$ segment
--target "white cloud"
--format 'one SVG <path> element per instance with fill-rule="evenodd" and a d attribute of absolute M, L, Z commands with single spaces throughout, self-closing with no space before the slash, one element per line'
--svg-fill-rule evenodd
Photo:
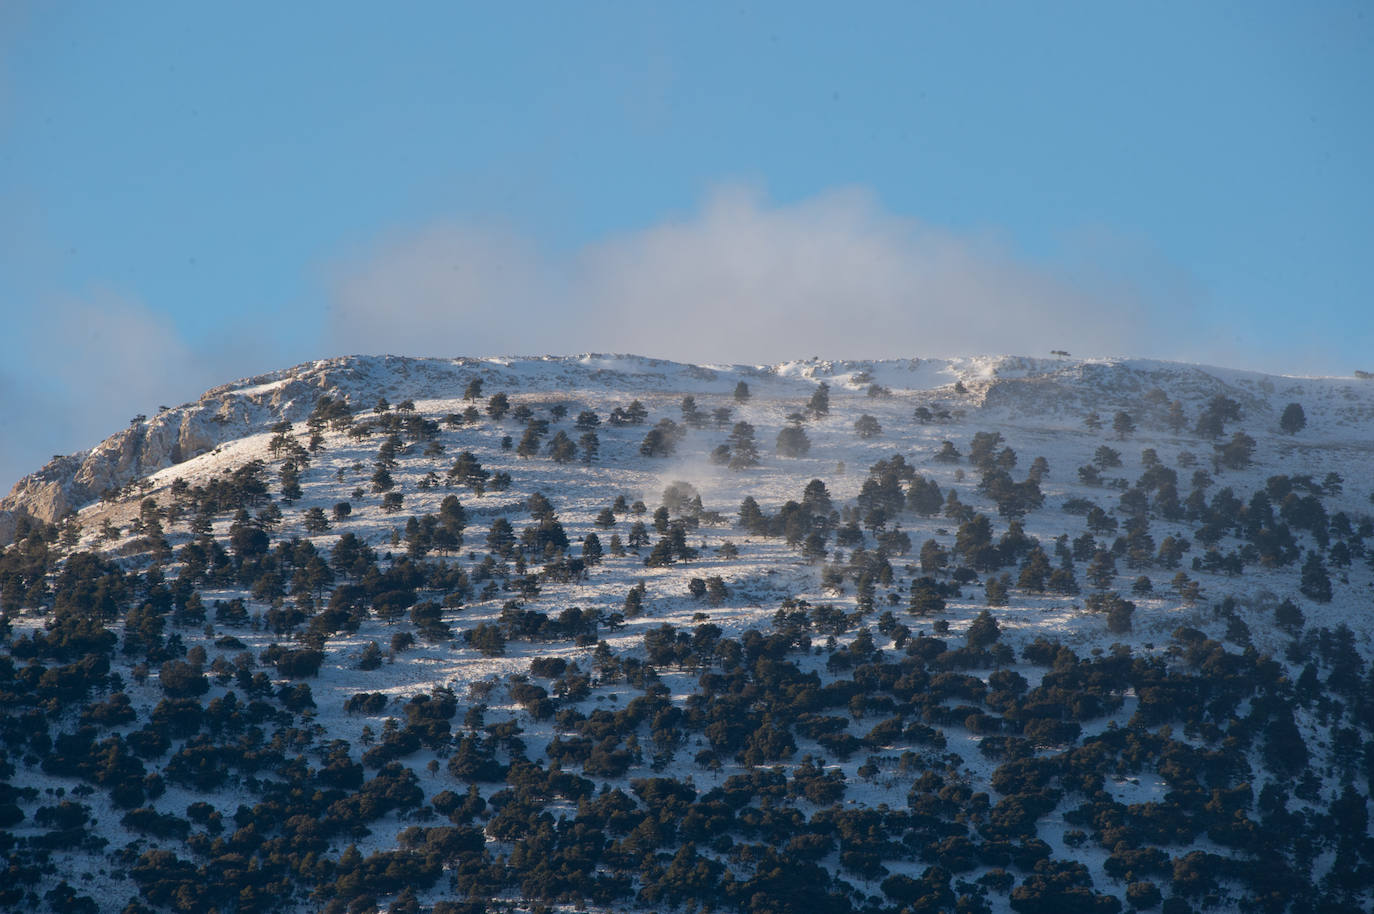
<path fill-rule="evenodd" d="M 547 321 L 560 319 L 558 308 L 550 305 L 557 297 L 547 264 L 523 240 L 506 233 L 457 224 L 438 224 L 413 234 L 384 240 L 373 250 L 329 267 L 328 274 L 331 291 L 329 341 L 332 352 L 441 356 L 497 354 L 521 347 L 523 329 L 542 339 L 557 339 Z"/>
<path fill-rule="evenodd" d="M 862 190 L 841 190 L 789 205 L 772 206 L 743 188 L 725 188 L 711 194 L 699 212 L 688 218 L 607 239 L 564 258 L 542 257 L 531 245 L 512 235 L 461 224 L 437 225 L 378 244 L 372 252 L 331 267 L 332 339 L 337 350 L 437 355 L 620 350 L 693 361 L 767 362 L 809 355 L 841 357 L 911 357 L 983 352 L 1043 353 L 1058 347 L 1099 354 L 1155 354 L 1155 311 L 1166 305 L 1127 285 L 1112 287 L 1089 273 L 1033 264 L 990 238 L 958 235 L 886 213 Z"/>
<path fill-rule="evenodd" d="M 270 343 L 264 346 L 260 327 L 251 349 L 244 333 L 224 332 L 205 345 L 191 345 L 168 321 L 137 300 L 108 291 L 95 291 L 83 297 L 50 300 L 18 329 L 21 338 L 9 345 L 11 364 L 26 364 L 36 372 L 0 374 L 0 495 L 6 494 L 14 480 L 42 465 L 52 455 L 90 447 L 122 428 L 130 417 L 194 399 L 210 387 L 275 365 L 281 354 Z"/>
<path fill-rule="evenodd" d="M 35 385 L 13 375 L 0 373 L 0 496 L 7 494 L 12 482 L 43 464 L 51 454 L 60 449 L 56 444 L 62 440 L 62 429 L 53 427 L 63 421 L 58 401 Z"/>

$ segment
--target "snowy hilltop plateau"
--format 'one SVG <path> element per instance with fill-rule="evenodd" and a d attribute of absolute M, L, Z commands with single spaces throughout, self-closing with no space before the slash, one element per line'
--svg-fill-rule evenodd
<path fill-rule="evenodd" d="M 143 417 L 87 452 L 56 458 L 0 500 L 0 861 L 0 908 L 64 911 L 628 911 L 861 912 L 1366 911 L 1374 907 L 1374 846 L 1368 819 L 1374 768 L 1374 379 L 1286 377 L 1150 360 L 1001 357 L 889 361 L 802 360 L 769 366 L 690 365 L 631 356 L 429 359 L 354 357 L 317 361 L 211 389 L 197 401 Z"/>

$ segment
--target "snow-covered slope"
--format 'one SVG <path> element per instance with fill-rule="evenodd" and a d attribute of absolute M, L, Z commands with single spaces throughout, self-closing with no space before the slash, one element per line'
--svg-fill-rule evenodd
<path fill-rule="evenodd" d="M 354 357 L 317 362 L 219 387 L 24 479 L 4 502 L 8 538 L 29 531 L 0 561 L 10 647 L 0 666 L 0 690 L 13 698 L 4 730 L 15 809 L 2 853 L 47 861 L 19 891 L 20 906 L 64 909 L 63 884 L 115 911 L 133 896 L 170 909 L 310 910 L 410 903 L 381 873 L 420 855 L 414 832 L 451 821 L 477 830 L 480 847 L 440 861 L 441 877 L 413 884 L 422 907 L 460 898 L 508 910 L 668 910 L 692 901 L 752 911 L 897 910 L 931 879 L 929 910 L 996 911 L 1111 910 L 1110 899 L 1148 901 L 1149 890 L 1219 911 L 1263 906 L 1243 870 L 1293 869 L 1339 911 L 1370 904 L 1368 837 L 1340 835 L 1374 768 L 1366 668 L 1374 654 L 1374 381 L 1283 377 L 1155 361 L 1000 357 L 876 362 L 805 360 L 769 366 L 694 366 L 624 355 L 450 360 Z M 667 778 L 702 802 L 778 772 L 792 784 L 757 803 L 729 800 L 728 824 L 690 839 L 669 818 L 618 829 L 591 806 L 619 790 L 649 808 L 644 779 Z M 36 720 L 73 746 L 82 733 L 139 748 L 138 816 L 101 770 L 76 770 L 22 735 Z M 75 608 L 109 627 L 108 671 L 79 696 L 50 697 L 45 683 L 82 659 L 43 642 Z M 355 816 L 359 787 L 322 771 L 356 764 L 371 786 L 392 775 L 374 750 L 389 743 L 419 797 Z M 898 502 L 916 473 L 946 497 L 936 510 L 874 509 L 875 466 L 903 467 Z M 157 665 L 183 658 L 204 676 L 205 726 L 167 725 L 180 691 Z M 1035 478 L 1041 504 L 1002 504 L 968 456 L 981 436 L 1014 483 Z M 605 852 L 566 885 L 539 870 L 537 857 L 565 850 L 575 825 Z M 770 843 L 826 881 L 800 901 L 765 879 Z M 421 697 L 453 697 L 452 735 L 403 746 Z M 63 564 L 86 551 L 118 565 L 123 583 L 65 582 Z M 1120 821 L 1186 807 L 1197 832 L 1168 840 Z M 1277 723 L 1288 707 L 1311 769 L 1281 770 Z M 455 496 L 466 515 L 459 549 L 422 532 Z M 268 493 L 228 505 L 215 491 L 257 461 Z M 1038 587 L 1025 571 L 1037 547 L 1077 588 Z M 472 777 L 463 755 L 486 733 L 503 775 Z M 586 778 L 568 792 L 530 788 L 524 756 L 537 768 Z M 91 818 L 85 843 L 54 827 L 63 801 L 82 804 Z M 741 422 L 754 434 L 759 464 L 730 467 L 719 446 L 737 447 Z M 349 571 L 338 550 L 349 533 L 376 553 L 370 571 Z M 549 551 L 539 541 L 541 494 L 570 546 Z M 782 519 L 817 492 L 830 499 L 795 537 Z M 277 662 L 282 651 L 319 650 L 317 674 L 294 673 Z M 963 549 L 978 516 L 989 519 L 993 559 Z M 216 896 L 212 886 L 271 880 L 274 896 Z M 481 490 L 450 472 L 465 451 L 489 474 Z M 323 397 L 348 403 L 351 421 L 307 421 Z M 670 453 L 654 454 L 646 438 L 669 419 L 681 434 Z M 225 703 L 254 706 L 255 723 L 237 731 L 222 722 Z M 687 552 L 648 564 L 676 520 Z M 779 435 L 800 427 L 810 447 L 803 455 L 777 454 Z M 1036 762 L 1076 771 L 1021 790 Z M 1292 535 L 1281 561 L 1262 553 L 1281 520 Z M 1221 435 L 1196 431 L 1200 416 L 1229 403 Z M 747 498 L 777 522 L 769 530 L 740 523 Z M 331 580 L 295 581 L 314 555 L 334 569 Z M 941 609 L 917 608 L 917 592 L 932 581 L 944 592 Z M 1134 611 L 1091 611 L 1095 593 L 1130 600 Z M 487 807 L 461 815 L 447 808 L 471 788 Z M 218 767 L 205 749 L 272 761 Z M 62 523 L 45 543 L 19 515 Z M 583 569 L 559 564 L 585 555 L 593 535 L 604 553 Z M 1199 681 L 1206 709 L 1174 719 Z M 564 463 L 548 447 L 561 432 L 578 446 Z M 751 728 L 732 736 L 728 718 L 709 718 L 724 704 Z M 519 451 L 531 421 L 546 423 L 535 450 Z M 528 549 L 499 555 L 502 524 Z M 1296 402 L 1306 424 L 1285 432 L 1279 418 Z M 1164 856 L 1124 866 L 1136 842 Z M 288 497 L 283 466 L 294 459 L 301 491 Z M 680 482 L 701 504 L 680 506 L 667 491 Z M 1247 460 L 1226 453 L 1238 435 L 1251 441 Z M 337 605 L 356 613 L 349 624 L 323 621 Z M 997 621 L 990 643 L 978 636 L 985 609 Z M 427 629 L 413 607 L 428 605 L 441 626 Z M 136 734 L 171 727 L 165 747 Z M 808 791 L 817 771 L 841 789 Z M 1023 800 L 1034 838 L 1015 830 Z M 1308 578 L 1313 562 L 1328 579 L 1329 594 Z M 227 565 L 199 563 L 219 543 Z M 615 422 L 638 400 L 646 418 Z M 735 641 L 749 660 L 708 646 Z M 370 711 L 349 702 L 360 694 L 379 696 Z M 1351 685 L 1346 643 L 1362 664 Z M 92 707 L 126 697 L 128 713 Z M 928 544 L 949 564 L 924 567 Z M 1205 857 L 1219 874 L 1193 880 Z M 350 796 L 309 806 L 335 788 Z M 642 612 L 626 600 L 642 584 Z"/>
<path fill-rule="evenodd" d="M 1162 389 L 1191 409 L 1219 393 L 1240 401 L 1250 415 L 1274 423 L 1284 403 L 1301 398 L 1319 427 L 1367 444 L 1374 419 L 1374 382 L 1345 378 L 1295 378 L 1148 360 L 1095 360 L 1000 357 L 866 361 L 801 360 L 770 366 L 695 366 L 629 355 L 587 355 L 569 357 L 420 359 L 385 356 L 355 356 L 310 362 L 210 389 L 196 401 L 139 418 L 89 451 L 58 457 L 18 482 L 0 504 L 0 545 L 12 540 L 15 516 L 22 513 L 50 523 L 145 476 L 213 450 L 221 444 L 261 432 L 280 420 L 301 421 L 319 396 L 436 400 L 455 397 L 473 377 L 510 390 L 602 389 L 607 391 L 706 394 L 730 389 L 740 379 L 759 385 L 765 396 L 796 395 L 821 380 L 851 390 L 877 383 L 913 402 L 944 399 L 956 408 L 992 411 L 990 418 L 1018 414 L 1068 416 L 1080 412 L 1138 408 L 1148 390 Z M 953 393 L 954 383 L 962 381 L 968 393 Z"/>

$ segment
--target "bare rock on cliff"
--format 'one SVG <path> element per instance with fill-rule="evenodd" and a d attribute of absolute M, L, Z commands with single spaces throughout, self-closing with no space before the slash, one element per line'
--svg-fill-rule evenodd
<path fill-rule="evenodd" d="M 319 362 L 212 389 L 198 400 L 138 421 L 85 452 L 55 458 L 40 470 L 21 479 L 0 503 L 0 545 L 12 540 L 17 516 L 25 515 L 50 523 L 136 480 L 209 451 L 227 441 L 262 430 L 283 419 L 298 421 L 306 417 L 317 398 L 331 389 L 330 381 L 340 364 Z"/>

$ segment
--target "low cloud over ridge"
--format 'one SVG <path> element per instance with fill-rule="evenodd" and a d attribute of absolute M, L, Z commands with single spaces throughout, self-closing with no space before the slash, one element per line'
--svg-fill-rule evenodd
<path fill-rule="evenodd" d="M 1218 350 L 1214 334 L 1185 331 L 1188 296 L 1160 286 L 1155 265 L 1108 257 L 1109 268 L 1037 264 L 990 236 L 955 233 L 887 213 L 862 189 L 837 190 L 791 204 L 770 204 L 759 194 L 738 186 L 718 189 L 693 214 L 601 240 L 563 256 L 552 256 L 518 233 L 457 220 L 392 234 L 323 264 L 324 315 L 314 339 L 279 334 L 256 317 L 227 315 L 216 333 L 194 342 L 133 294 L 104 290 L 46 301 L 5 346 L 14 363 L 50 366 L 43 375 L 0 367 L 0 494 L 55 453 L 87 448 L 120 429 L 133 414 L 184 401 L 217 384 L 317 357 L 361 353 L 442 356 L 619 351 L 696 362 L 766 363 L 814 355 L 837 358 L 896 358 L 984 353 L 1044 354 L 1057 347 L 1082 355 L 1126 354 L 1243 364 L 1256 354 Z"/>
<path fill-rule="evenodd" d="M 331 344 L 336 351 L 392 352 L 416 355 L 622 351 L 690 361 L 769 362 L 816 354 L 836 357 L 881 358 L 1001 352 L 1040 354 L 1057 347 L 1097 354 L 1160 355 L 1160 311 L 1179 308 L 1179 301 L 1150 301 L 1148 293 L 1129 284 L 1104 282 L 1091 271 L 1040 265 L 1017 255 L 992 238 L 963 236 L 886 213 L 863 190 L 837 190 L 794 204 L 772 206 L 744 188 L 730 187 L 712 193 L 697 214 L 607 239 L 562 258 L 545 256 L 523 238 L 462 223 L 440 223 L 381 242 L 372 250 L 328 269 Z"/>

